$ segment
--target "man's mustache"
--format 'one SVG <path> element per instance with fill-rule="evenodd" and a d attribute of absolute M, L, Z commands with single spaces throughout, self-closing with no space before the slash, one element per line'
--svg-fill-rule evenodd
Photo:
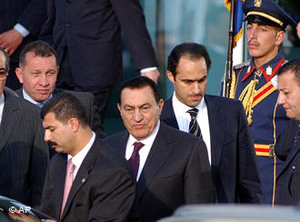
<path fill-rule="evenodd" d="M 57 143 L 50 141 L 47 143 L 51 146 L 57 146 Z"/>

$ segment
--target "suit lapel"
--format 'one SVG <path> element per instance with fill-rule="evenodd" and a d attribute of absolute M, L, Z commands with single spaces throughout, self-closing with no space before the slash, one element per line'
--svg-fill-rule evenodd
<path fill-rule="evenodd" d="M 61 204 L 62 206 L 62 201 L 64 193 L 64 187 L 66 174 L 67 162 L 67 155 L 65 154 L 60 154 L 62 153 L 58 154 L 60 158 L 55 162 L 55 168 L 56 172 L 53 174 L 58 177 L 56 177 L 54 183 L 53 188 L 55 191 L 55 196 L 54 194 L 56 206 L 57 211 L 56 213 L 56 217 L 59 218 L 60 214 Z"/>
<path fill-rule="evenodd" d="M 110 142 L 113 142 L 111 143 L 113 147 L 113 149 L 114 149 L 120 154 L 124 157 L 125 157 L 126 150 L 126 146 L 128 139 L 129 135 L 128 131 L 125 130 L 123 131 L 122 132 L 118 134 L 118 139 Z"/>
<path fill-rule="evenodd" d="M 220 112 L 220 108 L 218 103 L 215 102 L 213 97 L 208 95 L 205 95 L 205 99 L 208 111 L 209 125 L 210 129 L 211 151 L 211 155 L 212 161 L 211 162 L 212 171 L 214 179 L 215 180 L 217 169 L 218 168 L 221 157 L 222 149 L 223 148 L 222 144 L 224 140 L 224 129 L 226 128 L 224 124 L 224 120 L 222 112 Z"/>
<path fill-rule="evenodd" d="M 145 191 L 157 174 L 165 162 L 170 156 L 173 151 L 173 145 L 171 144 L 174 140 L 166 131 L 166 126 L 161 122 L 160 128 L 158 133 L 151 148 L 150 152 L 148 156 L 142 172 L 138 182 L 136 190 L 137 194 L 137 198 L 141 198 L 141 197 Z"/>
<path fill-rule="evenodd" d="M 94 143 L 88 153 L 84 159 L 74 180 L 65 206 L 63 214 L 61 219 L 63 220 L 63 219 L 68 211 L 74 198 L 76 194 L 83 185 L 88 181 L 89 177 L 91 171 L 94 167 L 95 162 L 98 156 L 99 147 L 100 146 L 96 144 L 100 142 L 98 140 L 97 137 Z"/>
<path fill-rule="evenodd" d="M 6 143 L 9 138 L 9 136 L 14 129 L 18 124 L 19 120 L 21 117 L 18 113 L 19 105 L 14 96 L 10 95 L 9 93 L 5 93 L 5 91 L 4 90 L 5 100 L 4 105 L 3 114 L 0 127 L 0 136 L 1 140 L 0 141 L 0 152 L 4 147 Z"/>
<path fill-rule="evenodd" d="M 171 98 L 165 101 L 163 109 L 161 115 L 161 119 L 168 125 L 174 128 L 179 129 L 179 128 L 175 115 L 172 103 L 172 96 Z"/>

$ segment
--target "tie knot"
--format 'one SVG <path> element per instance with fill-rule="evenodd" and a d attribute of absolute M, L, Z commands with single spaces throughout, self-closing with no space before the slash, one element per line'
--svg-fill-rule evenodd
<path fill-rule="evenodd" d="M 197 114 L 199 110 L 197 108 L 193 108 L 187 111 L 191 116 L 192 118 L 196 118 Z"/>
<path fill-rule="evenodd" d="M 144 144 L 140 142 L 136 142 L 132 145 L 134 145 L 134 152 L 139 152 L 139 151 L 144 145 Z"/>

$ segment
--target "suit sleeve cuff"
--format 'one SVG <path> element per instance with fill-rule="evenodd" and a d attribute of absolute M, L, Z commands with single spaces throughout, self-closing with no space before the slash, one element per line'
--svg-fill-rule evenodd
<path fill-rule="evenodd" d="M 157 70 L 157 67 L 146 67 L 148 68 L 144 68 L 140 70 L 141 73 L 146 72 Z"/>
<path fill-rule="evenodd" d="M 30 32 L 23 26 L 21 24 L 17 23 L 14 27 L 14 29 L 20 33 L 24 38 L 28 36 Z"/>

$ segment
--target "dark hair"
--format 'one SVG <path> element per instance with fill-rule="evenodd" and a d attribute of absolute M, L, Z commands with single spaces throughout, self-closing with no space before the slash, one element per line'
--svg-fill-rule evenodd
<path fill-rule="evenodd" d="M 81 124 L 83 126 L 87 126 L 88 122 L 84 106 L 81 103 L 77 98 L 70 94 L 66 93 L 59 93 L 52 98 L 42 107 L 41 114 L 41 118 L 44 119 L 44 118 L 48 113 L 52 112 L 55 114 L 55 118 L 60 121 L 66 124 L 68 120 L 72 118 L 77 118 Z"/>
<path fill-rule="evenodd" d="M 36 56 L 45 57 L 55 56 L 56 60 L 57 58 L 56 53 L 53 47 L 48 44 L 48 43 L 44 41 L 38 40 L 39 41 L 35 41 L 31 42 L 24 47 L 21 52 L 19 58 L 19 67 L 24 66 L 25 66 L 26 63 L 25 58 L 28 52 L 33 52 Z"/>
<path fill-rule="evenodd" d="M 205 46 L 200 44 L 191 42 L 186 42 L 188 43 L 183 43 L 176 46 L 171 52 L 168 57 L 167 66 L 167 70 L 171 72 L 175 78 L 176 74 L 176 71 L 179 61 L 181 57 L 186 57 L 192 60 L 195 60 L 203 58 L 205 59 L 207 67 L 207 70 L 209 70 L 211 65 L 211 60 Z"/>
<path fill-rule="evenodd" d="M 5 61 L 5 68 L 8 73 L 9 71 L 9 67 L 10 69 L 9 63 L 10 61 L 9 56 L 7 52 L 4 48 L 0 47 L 0 51 L 3 53 Z"/>
<path fill-rule="evenodd" d="M 282 66 L 281 67 L 278 72 L 278 76 L 285 72 L 289 71 L 293 73 L 294 73 L 295 78 L 300 86 L 300 58 L 295 58 L 297 59 L 294 59 L 286 63 Z"/>
<path fill-rule="evenodd" d="M 118 103 L 121 104 L 121 95 L 122 91 L 126 88 L 133 89 L 140 89 L 145 87 L 148 86 L 152 89 L 156 102 L 159 103 L 160 97 L 159 91 L 157 86 L 155 82 L 149 78 L 148 77 L 138 76 L 140 77 L 135 77 L 128 80 L 123 83 L 119 91 Z"/>

